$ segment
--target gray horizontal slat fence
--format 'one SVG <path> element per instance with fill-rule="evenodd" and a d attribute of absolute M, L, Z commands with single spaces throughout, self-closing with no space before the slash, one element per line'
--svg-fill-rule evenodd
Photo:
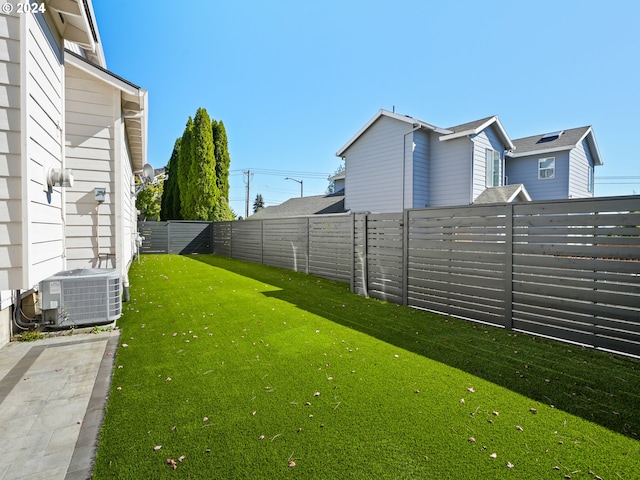
<path fill-rule="evenodd" d="M 262 263 L 273 266 L 301 272 L 308 273 L 307 261 L 308 255 L 308 222 L 306 218 L 289 218 L 285 219 L 261 220 L 263 232 L 262 243 Z"/>
<path fill-rule="evenodd" d="M 507 259 L 508 241 L 507 224 L 508 206 L 499 205 L 488 207 L 459 207 L 432 209 L 410 210 L 407 215 L 407 304 L 418 307 L 507 327 L 508 293 L 505 288 L 505 276 L 509 267 Z"/>
<path fill-rule="evenodd" d="M 640 205 L 637 198 L 618 198 L 568 202 L 551 202 L 543 205 L 533 204 L 514 205 L 513 246 L 513 327 L 523 331 L 556 337 L 608 349 L 640 355 L 640 227 Z"/>
<path fill-rule="evenodd" d="M 640 356 L 640 196 L 406 210 L 401 214 L 362 214 L 225 222 L 215 222 L 209 235 L 211 253 L 301 271 L 350 284 L 353 292 L 364 295 L 530 333 Z M 142 253 L 188 252 L 196 247 L 205 249 L 206 241 L 194 241 L 199 235 L 207 236 L 205 222 L 149 222 L 140 224 L 139 230 L 145 237 Z"/>
<path fill-rule="evenodd" d="M 308 273 L 333 280 L 350 283 L 352 274 L 352 247 L 353 239 L 352 226 L 353 222 L 351 216 L 337 217 L 328 217 L 308 218 Z"/>
<path fill-rule="evenodd" d="M 240 222 L 233 222 L 231 232 L 232 254 L 232 258 L 234 258 L 256 263 L 262 263 L 262 229 L 263 223 L 260 221 L 242 221 Z"/>
<path fill-rule="evenodd" d="M 213 253 L 222 256 L 232 257 L 232 232 L 233 222 L 227 221 L 223 222 L 217 222 L 213 224 Z"/>
<path fill-rule="evenodd" d="M 167 254 L 169 250 L 168 240 L 169 242 L 169 231 L 168 222 L 138 222 L 138 230 L 144 239 L 143 240 L 140 250 L 141 253 L 158 254 Z"/>
<path fill-rule="evenodd" d="M 138 229 L 144 240 L 141 249 L 141 253 L 158 253 L 191 254 L 196 253 L 203 254 L 212 252 L 213 241 L 212 236 L 213 227 L 211 222 L 171 220 L 163 222 L 139 222 Z"/>
<path fill-rule="evenodd" d="M 168 221 L 169 232 L 169 246 L 168 253 L 179 254 L 204 254 L 211 253 L 213 249 L 212 234 L 213 227 L 211 222 L 201 221 Z"/>
<path fill-rule="evenodd" d="M 364 251 L 364 257 L 367 262 L 367 290 L 369 296 L 395 303 L 402 303 L 404 282 L 403 267 L 403 214 L 367 214 L 366 219 L 366 247 Z"/>

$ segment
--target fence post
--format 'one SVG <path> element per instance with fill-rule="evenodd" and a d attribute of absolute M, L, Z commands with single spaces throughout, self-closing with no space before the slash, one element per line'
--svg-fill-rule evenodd
<path fill-rule="evenodd" d="M 355 263 L 356 239 L 355 234 L 356 230 L 355 226 L 356 222 L 356 215 L 353 211 L 351 214 L 352 219 L 351 226 L 351 240 L 352 238 L 351 247 L 351 271 L 350 286 L 350 290 L 353 294 L 355 287 Z"/>
<path fill-rule="evenodd" d="M 167 223 L 167 231 L 166 229 L 167 235 L 167 252 L 168 254 L 172 253 L 171 246 L 171 239 L 172 235 L 171 234 L 171 229 L 172 223 L 173 222 L 169 221 Z"/>
<path fill-rule="evenodd" d="M 504 291 L 505 327 L 508 331 L 513 329 L 512 307 L 513 295 L 513 237 L 514 211 L 513 204 L 509 203 L 506 204 L 505 221 L 505 274 Z"/>
<path fill-rule="evenodd" d="M 402 229 L 402 283 L 402 305 L 407 306 L 408 304 L 408 256 L 409 234 L 409 210 L 405 209 L 403 212 Z"/>

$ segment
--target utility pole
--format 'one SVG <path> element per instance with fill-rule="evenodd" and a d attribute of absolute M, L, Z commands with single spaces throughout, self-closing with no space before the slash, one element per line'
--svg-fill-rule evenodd
<path fill-rule="evenodd" d="M 246 194 L 245 215 L 245 219 L 248 218 L 249 214 L 250 194 L 250 179 L 253 174 L 254 173 L 251 173 L 250 169 L 246 170 L 243 170 L 242 173 L 247 175 L 246 184 Z"/>

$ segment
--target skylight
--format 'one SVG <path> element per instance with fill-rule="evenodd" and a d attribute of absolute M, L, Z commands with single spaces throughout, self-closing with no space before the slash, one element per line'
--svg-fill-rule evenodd
<path fill-rule="evenodd" d="M 544 134 L 541 138 L 537 143 L 549 142 L 557 139 L 564 133 L 563 129 L 562 131 L 557 131 Z"/>

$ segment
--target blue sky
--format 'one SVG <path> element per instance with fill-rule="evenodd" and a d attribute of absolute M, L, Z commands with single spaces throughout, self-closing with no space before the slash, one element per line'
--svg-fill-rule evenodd
<path fill-rule="evenodd" d="M 156 167 L 165 166 L 176 138 L 181 135 L 188 117 L 200 106 L 226 125 L 231 158 L 230 201 L 235 213 L 245 215 L 245 170 L 256 171 L 251 179 L 250 204 L 259 192 L 270 206 L 300 194 L 300 185 L 285 176 L 304 181 L 304 195 L 323 194 L 328 184 L 326 178 L 342 163 L 335 153 L 381 108 L 409 115 L 438 126 L 447 127 L 497 114 L 511 139 L 592 124 L 605 166 L 596 168 L 596 196 L 640 194 L 640 158 L 636 123 L 640 109 L 640 1 L 540 0 L 533 2 L 496 1 L 446 1 L 410 2 L 369 0 L 180 2 L 164 0 L 92 0 L 109 70 L 149 91 L 149 162 Z"/>

